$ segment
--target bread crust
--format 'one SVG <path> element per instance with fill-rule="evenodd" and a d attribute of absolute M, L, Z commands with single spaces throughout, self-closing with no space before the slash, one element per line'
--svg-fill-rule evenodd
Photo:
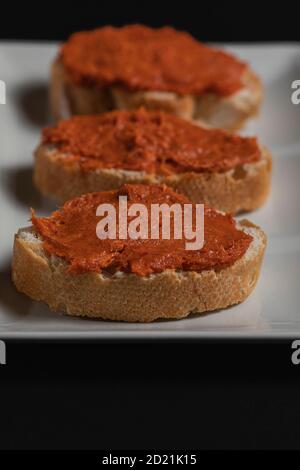
<path fill-rule="evenodd" d="M 221 97 L 215 94 L 207 93 L 199 97 L 191 95 L 179 95 L 172 92 L 150 91 L 142 91 L 134 92 L 113 86 L 105 90 L 84 87 L 73 84 L 67 77 L 62 63 L 58 59 L 53 63 L 51 71 L 50 102 L 53 115 L 56 120 L 75 114 L 96 114 L 115 109 L 135 109 L 142 106 L 148 109 L 159 109 L 176 115 L 184 119 L 192 120 L 208 127 L 216 127 L 231 131 L 241 128 L 246 121 L 257 114 L 262 100 L 262 84 L 257 75 L 248 66 L 242 78 L 244 87 L 233 95 L 226 97 Z"/>
<path fill-rule="evenodd" d="M 266 244 L 266 237 L 262 230 L 244 219 L 239 226 L 255 237 L 246 253 L 230 267 L 219 270 L 206 270 L 199 273 L 170 270 L 144 277 L 133 274 L 119 273 L 111 277 L 96 273 L 72 274 L 68 273 L 66 263 L 58 258 L 48 256 L 43 249 L 41 241 L 33 236 L 29 239 L 22 230 L 15 236 L 12 269 L 12 277 L 17 289 L 33 299 L 47 303 L 52 310 L 60 310 L 70 315 L 130 322 L 149 322 L 158 319 L 178 319 L 186 317 L 191 313 L 202 313 L 227 307 L 245 300 L 254 288 L 258 279 Z"/>
<path fill-rule="evenodd" d="M 38 189 L 45 195 L 53 197 L 62 202 L 85 193 L 117 189 L 127 183 L 160 184 L 165 184 L 184 194 L 194 203 L 204 202 L 219 210 L 234 213 L 253 210 L 263 204 L 268 195 L 270 187 L 272 160 L 269 152 L 263 148 L 261 159 L 253 164 L 246 164 L 225 172 L 210 172 L 197 173 L 189 172 L 165 177 L 141 172 L 116 169 L 99 169 L 87 172 L 81 170 L 79 164 L 65 165 L 62 161 L 63 154 L 59 154 L 55 147 L 40 145 L 35 153 L 34 182 Z"/>

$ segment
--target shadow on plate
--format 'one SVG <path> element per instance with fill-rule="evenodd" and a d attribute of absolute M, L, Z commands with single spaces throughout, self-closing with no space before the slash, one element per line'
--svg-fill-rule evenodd
<path fill-rule="evenodd" d="M 54 202 L 42 196 L 34 186 L 32 178 L 32 166 L 21 166 L 19 167 L 5 170 L 2 175 L 5 186 L 7 190 L 19 204 L 28 208 L 32 207 L 38 210 L 41 210 L 49 212 L 55 210 L 57 206 Z"/>
<path fill-rule="evenodd" d="M 26 84 L 20 87 L 17 95 L 17 99 L 18 105 L 22 113 L 28 121 L 32 124 L 36 126 L 44 126 L 48 125 L 51 121 L 48 99 L 48 83 L 39 81 L 31 84 Z"/>
<path fill-rule="evenodd" d="M 15 321 L 23 319 L 29 312 L 32 305 L 32 301 L 27 297 L 24 294 L 18 293 L 13 283 L 11 276 L 11 266 L 9 262 L 0 270 L 0 307 L 4 309 L 4 312 L 9 314 L 0 320 L 0 325 L 5 324 L 14 323 Z"/>

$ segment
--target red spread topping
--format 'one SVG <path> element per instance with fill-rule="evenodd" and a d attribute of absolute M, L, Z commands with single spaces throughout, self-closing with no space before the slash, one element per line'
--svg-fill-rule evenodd
<path fill-rule="evenodd" d="M 35 229 L 43 239 L 43 246 L 47 253 L 57 255 L 68 262 L 70 272 L 77 273 L 105 271 L 111 273 L 118 271 L 132 272 L 142 276 L 170 269 L 189 271 L 201 271 L 207 269 L 220 269 L 231 265 L 244 254 L 252 241 L 252 237 L 244 232 L 237 229 L 233 218 L 229 214 L 225 215 L 205 206 L 204 227 L 204 247 L 200 250 L 189 251 L 185 249 L 185 239 L 174 239 L 171 232 L 171 240 L 166 240 L 161 238 L 157 240 L 145 239 L 134 240 L 130 239 L 124 240 L 100 240 L 96 234 L 96 226 L 100 219 L 96 214 L 96 210 L 99 204 L 108 203 L 115 205 L 118 216 L 118 195 L 127 195 L 129 208 L 132 203 L 143 203 L 150 210 L 150 204 L 154 203 L 171 205 L 175 203 L 183 204 L 190 203 L 187 198 L 163 186 L 153 185 L 125 185 L 119 190 L 97 193 L 90 193 L 69 201 L 59 210 L 53 213 L 50 217 L 38 218 L 33 213 L 32 220 Z"/>
<path fill-rule="evenodd" d="M 242 87 L 242 75 L 245 70 L 246 65 L 236 59 L 228 53 L 204 45 L 185 32 L 177 31 L 169 27 L 154 29 L 140 25 L 130 25 L 121 28 L 117 28 L 109 26 L 90 31 L 79 32 L 72 35 L 62 47 L 61 52 L 61 59 L 68 73 L 69 79 L 74 83 L 82 86 L 104 88 L 113 85 L 121 86 L 129 90 L 145 90 L 168 91 L 180 94 L 188 94 L 201 95 L 208 92 L 220 95 L 231 95 Z"/>
<path fill-rule="evenodd" d="M 220 172 L 229 170 L 237 166 L 257 161 L 260 157 L 260 151 L 255 138 L 247 138 L 227 133 L 221 130 L 210 130 L 202 128 L 179 118 L 159 111 L 148 111 L 142 109 L 135 111 L 116 111 L 97 116 L 75 116 L 68 120 L 62 121 L 55 127 L 46 128 L 43 132 L 43 144 L 54 144 L 59 152 L 67 155 L 61 158 L 62 163 L 69 164 L 77 162 L 83 170 L 91 170 L 99 168 L 143 171 L 149 174 L 167 174 L 189 172 Z"/>

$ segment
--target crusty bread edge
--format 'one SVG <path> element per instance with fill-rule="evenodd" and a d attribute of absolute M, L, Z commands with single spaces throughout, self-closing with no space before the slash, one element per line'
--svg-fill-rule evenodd
<path fill-rule="evenodd" d="M 70 274 L 64 261 L 53 256 L 49 257 L 43 249 L 42 243 L 32 229 L 21 229 L 15 237 L 13 254 L 12 277 L 17 289 L 31 298 L 46 303 L 54 311 L 59 310 L 74 316 L 84 316 L 109 320 L 129 322 L 149 322 L 159 319 L 178 319 L 186 317 L 191 313 L 202 313 L 228 307 L 245 300 L 255 287 L 258 279 L 266 245 L 266 237 L 263 231 L 248 221 L 244 220 L 239 223 L 239 227 L 252 235 L 253 239 L 246 253 L 231 266 L 220 270 L 206 270 L 199 273 L 170 270 L 144 277 L 133 274 L 117 273 L 112 276 L 94 273 Z"/>
<path fill-rule="evenodd" d="M 82 171 L 78 163 L 68 165 L 63 162 L 64 155 L 59 153 L 55 147 L 40 145 L 35 153 L 34 181 L 39 191 L 45 195 L 50 196 L 62 202 L 85 193 L 117 189 L 126 183 L 161 184 L 165 184 L 184 194 L 194 203 L 204 202 L 222 211 L 234 213 L 249 211 L 256 209 L 264 203 L 269 193 L 270 187 L 272 161 L 270 153 L 266 149 L 262 149 L 262 154 L 260 160 L 251 164 L 246 164 L 225 172 L 183 173 L 165 177 L 141 172 L 116 169 L 98 169 L 86 172 Z"/>
<path fill-rule="evenodd" d="M 69 117 L 73 114 L 98 114 L 114 109 L 135 109 L 141 107 L 149 109 L 159 109 L 176 115 L 184 119 L 192 120 L 208 127 L 222 128 L 229 131 L 234 131 L 240 129 L 248 119 L 255 116 L 258 112 L 261 106 L 263 90 L 261 81 L 251 68 L 247 67 L 243 76 L 243 88 L 232 95 L 223 97 L 211 93 L 207 93 L 199 97 L 188 95 L 181 96 L 172 92 L 150 91 L 142 91 L 132 92 L 115 86 L 102 90 L 75 85 L 69 80 L 60 59 L 56 59 L 51 68 L 50 93 L 50 105 L 53 115 L 56 120 Z"/>

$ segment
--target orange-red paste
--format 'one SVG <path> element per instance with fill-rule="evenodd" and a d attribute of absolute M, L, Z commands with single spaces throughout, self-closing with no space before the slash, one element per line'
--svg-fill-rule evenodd
<path fill-rule="evenodd" d="M 74 83 L 81 86 L 103 88 L 113 85 L 120 86 L 130 90 L 150 90 L 174 92 L 180 94 L 187 94 L 200 95 L 209 92 L 225 96 L 233 94 L 243 86 L 242 77 L 247 65 L 238 60 L 228 53 L 202 44 L 186 32 L 177 31 L 169 27 L 154 29 L 140 25 L 130 25 L 119 28 L 109 26 L 89 31 L 78 32 L 72 35 L 62 47 L 60 56 L 69 78 Z"/>
<path fill-rule="evenodd" d="M 257 161 L 260 157 L 261 153 L 255 138 L 248 138 L 230 134 L 220 130 L 210 130 L 202 128 L 172 115 L 158 111 L 148 111 L 142 109 L 134 111 L 115 111 L 97 116 L 75 116 L 68 120 L 62 121 L 55 127 L 46 128 L 43 132 L 43 144 L 54 144 L 59 152 L 65 154 L 61 160 L 66 164 L 78 163 L 82 169 L 87 171 L 99 168 L 141 171 L 151 174 L 165 174 L 192 172 L 223 172 L 244 164 Z"/>
<path fill-rule="evenodd" d="M 95 272 L 99 273 L 102 271 L 112 273 L 118 271 L 131 272 L 141 276 L 161 272 L 167 269 L 190 271 L 201 271 L 207 269 L 220 269 L 231 265 L 245 253 L 252 240 L 251 236 L 237 229 L 233 218 L 229 214 L 225 215 L 205 206 L 204 227 L 204 245 L 201 250 L 191 251 L 185 249 L 185 238 L 165 240 L 161 238 L 157 240 L 134 240 L 130 239 L 122 240 L 100 240 L 96 234 L 96 226 L 100 218 L 96 216 L 96 208 L 103 203 L 110 203 L 115 206 L 118 214 L 118 195 L 127 195 L 129 208 L 132 203 L 143 203 L 150 209 L 150 203 L 185 204 L 190 202 L 187 198 L 166 187 L 157 185 L 124 185 L 121 189 L 107 192 L 86 194 L 80 197 L 67 202 L 61 209 L 53 213 L 50 217 L 38 218 L 32 213 L 32 222 L 37 233 L 42 236 L 44 249 L 47 253 L 57 255 L 68 262 L 70 272 L 76 273 Z"/>

